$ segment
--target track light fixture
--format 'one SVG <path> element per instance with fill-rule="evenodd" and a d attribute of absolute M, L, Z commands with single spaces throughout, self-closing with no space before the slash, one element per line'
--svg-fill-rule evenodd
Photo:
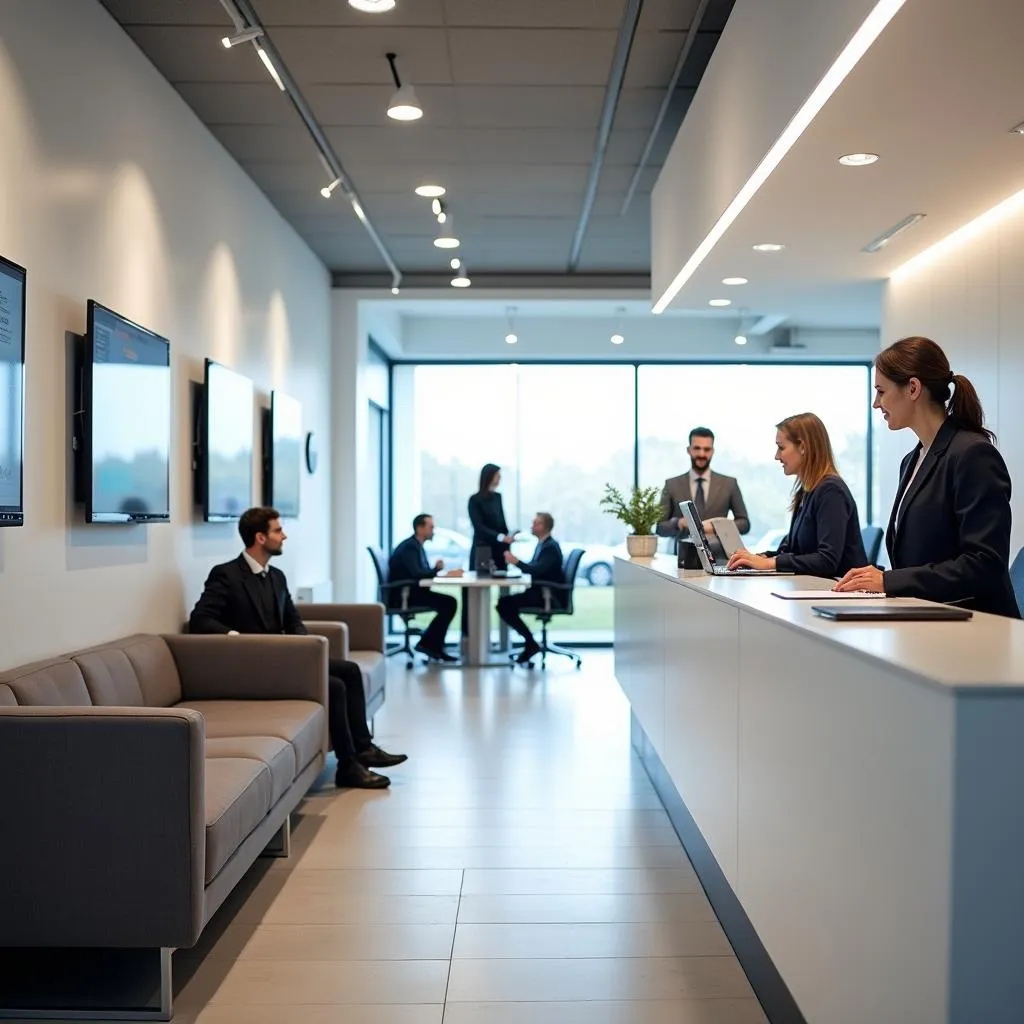
<path fill-rule="evenodd" d="M 320 189 L 320 194 L 326 199 L 330 199 L 335 189 L 341 184 L 341 178 L 335 178 L 326 186 Z"/>
<path fill-rule="evenodd" d="M 460 241 L 454 233 L 454 227 L 452 222 L 452 218 L 448 215 L 439 233 L 435 238 L 433 243 L 435 247 L 443 249 L 453 249 L 460 247 Z"/>
<path fill-rule="evenodd" d="M 453 257 L 450 261 L 450 266 L 452 270 L 458 270 L 461 266 L 461 260 L 457 257 Z"/>
<path fill-rule="evenodd" d="M 452 287 L 461 288 L 468 288 L 472 283 L 464 263 L 460 267 L 460 268 L 450 282 Z"/>
<path fill-rule="evenodd" d="M 396 0 L 348 0 L 349 5 L 353 8 L 362 12 L 374 14 L 379 13 L 383 13 L 394 9 L 396 5 Z"/>
<path fill-rule="evenodd" d="M 622 333 L 622 318 L 625 313 L 625 307 L 619 306 L 616 310 L 616 324 L 614 332 L 610 338 L 610 342 L 614 345 L 619 345 L 623 344 L 625 339 Z"/>
<path fill-rule="evenodd" d="M 401 121 L 412 121 L 420 119 L 423 115 L 423 111 L 412 85 L 402 85 L 396 66 L 396 54 L 389 52 L 386 56 L 390 66 L 396 89 L 389 102 L 387 112 L 390 118 Z"/>
<path fill-rule="evenodd" d="M 261 38 L 264 34 L 262 28 L 249 28 L 241 30 L 230 36 L 226 36 L 221 39 L 221 43 L 225 49 L 230 49 L 235 46 L 250 41 L 254 41 Z"/>
<path fill-rule="evenodd" d="M 513 345 L 517 343 L 519 339 L 515 331 L 514 321 L 514 317 L 517 307 L 511 306 L 506 308 L 507 326 L 507 332 L 504 339 L 507 344 Z"/>
<path fill-rule="evenodd" d="M 262 62 L 273 80 L 281 91 L 285 91 L 285 86 L 267 51 L 258 42 L 254 40 L 253 44 Z"/>
<path fill-rule="evenodd" d="M 432 213 L 436 216 L 440 217 L 440 216 L 444 210 L 444 206 L 440 198 L 435 198 L 432 200 L 431 207 Z"/>

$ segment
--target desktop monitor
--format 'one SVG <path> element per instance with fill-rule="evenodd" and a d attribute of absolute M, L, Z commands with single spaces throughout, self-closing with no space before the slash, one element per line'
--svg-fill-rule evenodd
<path fill-rule="evenodd" d="M 282 518 L 297 518 L 299 514 L 303 452 L 302 411 L 299 401 L 275 389 L 271 395 L 271 405 L 264 422 L 263 454 L 264 462 L 264 503 L 277 509 Z"/>
<path fill-rule="evenodd" d="M 200 474 L 205 520 L 209 522 L 224 522 L 236 520 L 253 502 L 254 390 L 251 380 L 208 358 L 205 365 L 205 380 L 199 451 Z"/>
<path fill-rule="evenodd" d="M 24 525 L 24 426 L 24 369 L 25 345 L 26 269 L 0 256 L 0 527 Z"/>

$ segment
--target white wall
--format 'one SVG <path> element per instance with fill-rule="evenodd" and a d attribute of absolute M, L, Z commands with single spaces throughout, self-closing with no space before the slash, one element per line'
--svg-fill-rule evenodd
<path fill-rule="evenodd" d="M 259 396 L 279 387 L 302 401 L 305 428 L 317 433 L 322 459 L 317 475 L 304 477 L 301 520 L 285 524 L 291 538 L 282 564 L 293 587 L 328 578 L 330 548 L 330 380 L 330 289 L 327 271 L 96 0 L 4 0 L 0 34 L 0 252 L 28 268 L 25 528 L 0 532 L 1 668 L 136 631 L 180 629 L 211 564 L 232 557 L 241 546 L 233 525 L 201 524 L 193 502 L 190 465 L 191 382 L 202 379 L 203 358 L 208 355 L 254 378 Z M 172 524 L 146 527 L 86 527 L 71 502 L 65 332 L 83 332 L 87 298 L 95 298 L 171 339 L 173 375 Z"/>
<path fill-rule="evenodd" d="M 888 285 L 884 310 L 882 346 L 907 335 L 919 334 L 931 337 L 947 351 L 953 370 L 970 378 L 978 390 L 990 428 L 998 434 L 998 446 L 1008 466 L 1014 486 L 1011 558 L 1024 542 L 1024 405 L 1020 399 L 1024 388 L 1024 228 L 1024 202 L 1004 218 L 955 247 L 951 246 L 895 275 Z M 888 517 L 898 481 L 899 460 L 917 441 L 908 430 L 889 435 L 880 424 L 878 469 L 882 511 Z"/>

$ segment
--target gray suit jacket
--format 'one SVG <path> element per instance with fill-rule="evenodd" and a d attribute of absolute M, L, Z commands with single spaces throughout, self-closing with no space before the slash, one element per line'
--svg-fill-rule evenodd
<path fill-rule="evenodd" d="M 736 479 L 712 470 L 705 500 L 705 518 L 727 517 L 731 510 L 740 534 L 746 534 L 750 528 L 749 517 Z M 662 518 L 657 527 L 657 534 L 666 537 L 684 536 L 688 531 L 683 520 L 676 529 L 675 520 L 681 518 L 678 503 L 692 498 L 688 473 L 667 479 L 661 495 Z"/>

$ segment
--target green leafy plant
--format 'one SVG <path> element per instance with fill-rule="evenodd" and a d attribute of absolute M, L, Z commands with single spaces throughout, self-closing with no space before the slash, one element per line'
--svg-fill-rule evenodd
<path fill-rule="evenodd" d="M 633 487 L 628 501 L 618 488 L 606 483 L 605 493 L 599 504 L 606 513 L 614 516 L 623 522 L 637 535 L 650 535 L 661 518 L 661 505 L 658 487 L 637 488 Z"/>

